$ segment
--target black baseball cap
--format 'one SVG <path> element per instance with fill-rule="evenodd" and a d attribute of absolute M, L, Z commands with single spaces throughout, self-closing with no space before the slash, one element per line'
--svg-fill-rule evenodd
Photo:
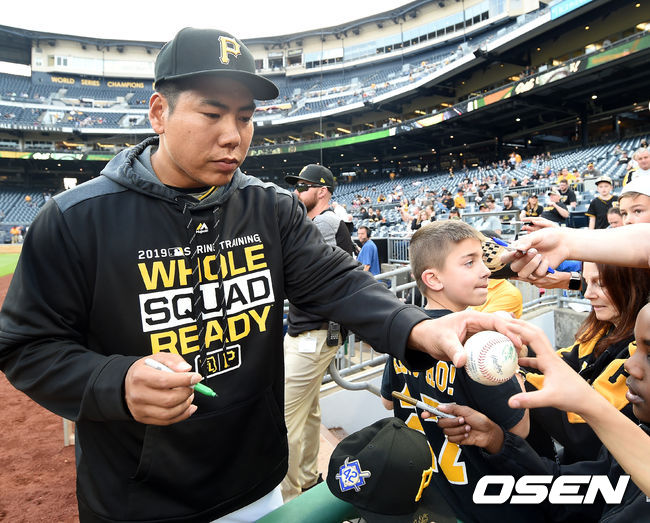
<path fill-rule="evenodd" d="M 271 81 L 256 73 L 254 57 L 246 46 L 237 38 L 226 32 L 213 29 L 199 29 L 187 27 L 179 31 L 174 38 L 163 46 L 156 59 L 154 83 L 156 87 L 166 81 L 183 79 L 198 75 L 207 75 L 228 77 L 239 81 L 249 88 L 254 98 L 260 100 L 271 100 L 277 98 L 279 94 L 278 88 Z"/>
<path fill-rule="evenodd" d="M 316 164 L 307 164 L 300 172 L 298 176 L 290 175 L 285 176 L 285 181 L 290 184 L 293 185 L 301 181 L 309 182 L 318 185 L 327 187 L 333 193 L 335 181 L 332 172 L 326 167 Z"/>
<path fill-rule="evenodd" d="M 360 515 L 369 523 L 420 521 L 455 521 L 447 504 L 437 492 L 434 486 L 428 487 L 434 473 L 432 454 L 424 434 L 410 428 L 400 418 L 385 418 L 350 435 L 341 441 L 334 450 L 330 459 L 327 477 L 327 485 L 334 496 L 355 506 Z"/>

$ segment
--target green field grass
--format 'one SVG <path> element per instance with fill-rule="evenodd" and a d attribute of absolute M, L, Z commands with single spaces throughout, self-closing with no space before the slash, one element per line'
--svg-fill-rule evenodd
<path fill-rule="evenodd" d="M 0 276 L 4 276 L 8 274 L 12 274 L 14 271 L 19 257 L 19 253 L 8 253 L 6 254 L 0 254 Z"/>

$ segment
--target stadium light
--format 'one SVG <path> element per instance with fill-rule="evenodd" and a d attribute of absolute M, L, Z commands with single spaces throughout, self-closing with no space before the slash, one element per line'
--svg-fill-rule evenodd
<path fill-rule="evenodd" d="M 351 132 L 350 130 L 340 127 L 339 128 L 335 128 L 339 131 L 346 134 L 350 134 Z"/>

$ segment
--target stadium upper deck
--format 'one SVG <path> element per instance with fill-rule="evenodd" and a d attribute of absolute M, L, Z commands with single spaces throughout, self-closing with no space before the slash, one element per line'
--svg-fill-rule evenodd
<path fill-rule="evenodd" d="M 301 56 L 301 63 L 293 62 L 282 67 L 274 66 L 272 71 L 268 69 L 269 59 L 258 59 L 261 70 L 272 74 L 281 70 L 283 74 L 272 75 L 280 89 L 280 97 L 260 107 L 258 120 L 270 124 L 281 124 L 289 117 L 295 119 L 306 114 L 306 119 L 313 118 L 319 108 L 345 107 L 356 101 L 376 96 L 398 88 L 427 72 L 435 70 L 474 51 L 500 34 L 505 34 L 506 28 L 498 27 L 509 20 L 505 13 L 493 8 L 490 17 L 489 2 L 483 1 L 471 8 L 462 32 L 452 24 L 438 37 L 429 39 L 426 31 L 434 31 L 430 24 L 407 31 L 406 35 L 413 33 L 408 41 L 410 49 L 408 54 L 403 52 L 402 43 L 396 48 L 392 36 L 386 36 L 373 43 L 376 57 L 372 62 L 358 55 L 357 45 L 342 49 L 351 56 L 345 60 L 341 57 L 341 67 L 326 67 L 320 62 L 318 73 L 313 71 L 313 53 Z M 4 75 L 0 76 L 0 97 L 8 104 L 40 104 L 49 106 L 53 104 L 77 107 L 111 107 L 126 113 L 139 106 L 146 106 L 152 91 L 151 78 L 139 79 L 125 79 L 73 74 L 66 72 L 78 57 L 60 56 L 56 50 L 54 55 L 47 54 L 47 60 L 61 65 L 53 71 L 44 72 L 33 66 L 32 78 Z M 523 21 L 511 21 L 507 27 L 515 27 Z M 295 74 L 298 67 L 302 67 L 304 75 Z M 17 121 L 8 123 L 20 126 L 22 122 Z M 414 2 L 420 6 L 431 2 Z M 444 18 L 437 24 L 450 22 Z M 353 65 L 355 70 L 351 73 L 348 68 Z M 322 50 L 321 56 L 327 55 L 327 51 Z M 457 12 L 451 19 L 459 18 Z M 473 11 L 479 13 L 472 18 Z M 270 52 L 269 57 L 278 53 Z M 410 46 L 411 41 L 418 43 Z"/>
<path fill-rule="evenodd" d="M 626 96 L 617 96 L 621 86 L 591 79 L 604 74 L 599 69 L 619 67 L 618 80 L 636 70 L 630 60 L 642 60 L 647 46 L 642 20 L 650 19 L 647 3 L 595 0 L 565 13 L 569 0 L 546 3 L 524 2 L 532 11 L 505 11 L 506 1 L 465 2 L 479 14 L 465 17 L 464 25 L 445 25 L 462 8 L 459 2 L 454 13 L 444 9 L 430 21 L 426 9 L 437 2 L 412 2 L 398 12 L 384 13 L 344 27 L 246 42 L 259 54 L 259 67 L 269 73 L 282 91 L 279 99 L 258 108 L 256 138 L 246 167 L 256 174 L 299 169 L 305 162 L 322 161 L 338 171 L 379 171 L 411 161 L 438 168 L 450 162 L 472 161 L 491 148 L 497 156 L 501 146 L 547 146 L 551 139 L 564 146 L 571 145 L 570 128 L 627 113 L 637 116 L 644 100 L 642 83 L 625 82 Z M 73 44 L 94 53 L 101 47 L 114 63 L 126 58 L 151 64 L 160 43 L 106 42 L 57 35 L 29 34 L 28 41 L 33 72 L 31 77 L 0 75 L 0 147 L 26 159 L 36 149 L 40 160 L 106 160 L 117 150 L 151 133 L 146 115 L 152 80 L 140 77 L 98 76 L 70 73 L 77 65 L 64 52 Z M 312 50 L 324 58 L 333 46 L 344 51 L 341 58 L 314 66 Z M 375 51 L 372 57 L 359 54 L 360 38 Z M 598 94 L 598 102 L 591 101 L 596 81 L 605 91 Z M 299 63 L 294 59 L 297 42 L 304 42 Z M 99 162 L 86 162 L 81 168 L 96 172 Z M 402 27 L 399 45 L 387 44 Z M 28 168 L 43 171 L 44 161 L 31 164 Z M 590 135 L 599 136 L 604 130 L 601 123 Z M 379 31 L 386 38 L 369 41 Z M 107 71 L 115 72 L 117 66 L 104 64 Z M 281 62 L 270 60 L 281 51 Z M 431 32 L 431 23 L 443 28 Z M 37 60 L 52 67 L 36 66 Z M 470 151 L 482 143 L 483 150 Z M 49 164 L 51 173 L 59 164 Z"/>

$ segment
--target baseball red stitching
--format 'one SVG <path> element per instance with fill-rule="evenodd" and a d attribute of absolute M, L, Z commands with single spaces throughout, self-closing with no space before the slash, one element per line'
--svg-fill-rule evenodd
<path fill-rule="evenodd" d="M 485 358 L 490 349 L 499 342 L 503 341 L 494 337 L 488 340 L 485 344 L 481 346 L 478 356 L 479 356 L 479 360 L 478 367 L 482 377 L 490 381 L 502 383 L 508 380 L 505 378 L 497 378 L 491 375 L 488 370 L 485 366 Z"/>

